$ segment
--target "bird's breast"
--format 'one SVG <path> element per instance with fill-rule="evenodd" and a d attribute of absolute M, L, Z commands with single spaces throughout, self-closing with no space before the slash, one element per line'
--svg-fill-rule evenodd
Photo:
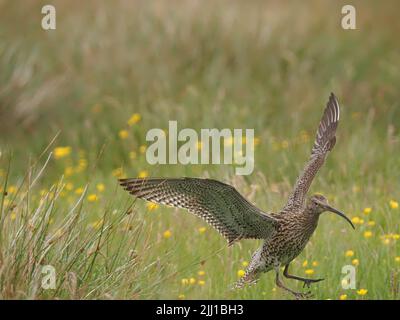
<path fill-rule="evenodd" d="M 316 224 L 304 224 L 294 220 L 282 221 L 275 235 L 265 243 L 265 250 L 267 255 L 275 257 L 279 263 L 283 265 L 288 263 L 298 256 L 302 252 L 309 240 L 316 227 Z"/>

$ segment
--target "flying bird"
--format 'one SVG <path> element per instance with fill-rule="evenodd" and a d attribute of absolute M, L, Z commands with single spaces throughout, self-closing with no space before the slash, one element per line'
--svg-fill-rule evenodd
<path fill-rule="evenodd" d="M 355 229 L 351 221 L 345 214 L 331 206 L 323 195 L 315 194 L 307 198 L 307 193 L 315 176 L 324 163 L 328 153 L 332 150 L 336 142 L 336 132 L 340 115 L 339 103 L 335 95 L 331 93 L 319 125 L 310 157 L 303 171 L 298 178 L 284 208 L 279 213 L 266 213 L 249 202 L 232 186 L 216 180 L 184 177 L 185 178 L 142 178 L 120 179 L 120 184 L 131 194 L 138 198 L 144 199 L 148 201 L 185 209 L 203 219 L 217 230 L 227 240 L 230 245 L 242 239 L 264 239 L 263 245 L 253 255 L 243 277 L 235 284 L 233 288 L 241 288 L 245 285 L 255 283 L 259 278 L 261 274 L 271 270 L 275 271 L 275 282 L 278 287 L 291 293 L 298 299 L 311 297 L 310 292 L 297 292 L 287 287 L 282 281 L 279 270 L 284 266 L 283 277 L 300 281 L 309 288 L 311 284 L 324 280 L 305 278 L 289 274 L 289 265 L 303 250 L 317 226 L 321 213 L 328 211 L 336 214 L 343 218 Z"/>

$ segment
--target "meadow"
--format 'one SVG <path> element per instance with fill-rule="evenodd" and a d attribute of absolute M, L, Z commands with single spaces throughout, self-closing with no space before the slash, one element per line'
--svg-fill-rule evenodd
<path fill-rule="evenodd" d="M 311 288 L 315 299 L 399 299 L 400 278 L 400 59 L 398 1 L 352 1 L 357 10 L 357 30 L 343 30 L 340 26 L 342 1 L 83 1 L 50 1 L 57 9 L 57 30 L 44 31 L 41 27 L 43 1 L 0 1 L 0 299 L 293 299 L 275 287 L 273 273 L 265 274 L 256 285 L 240 290 L 230 290 L 230 285 L 240 277 L 260 241 L 245 240 L 229 248 L 221 236 L 204 222 L 182 210 L 153 205 L 130 197 L 118 184 L 117 179 L 123 177 L 180 176 L 209 177 L 230 183 L 252 202 L 267 212 L 276 212 L 282 208 L 296 178 L 309 156 L 317 125 L 330 92 L 335 92 L 341 104 L 341 118 L 335 148 L 312 185 L 311 191 L 324 193 L 333 205 L 347 214 L 356 226 L 355 232 L 341 219 L 327 212 L 321 217 L 318 228 L 304 251 L 291 266 L 291 273 L 325 279 Z M 254 128 L 256 140 L 254 173 L 247 176 L 234 175 L 234 165 L 149 165 L 146 160 L 146 132 L 153 128 L 168 128 L 168 120 L 177 120 L 181 128 Z M 55 289 L 42 289 L 42 267 L 46 265 L 54 266 L 57 275 Z M 344 290 L 342 268 L 345 264 L 356 267 L 356 288 Z M 302 284 L 285 279 L 286 286 L 302 291 Z"/>

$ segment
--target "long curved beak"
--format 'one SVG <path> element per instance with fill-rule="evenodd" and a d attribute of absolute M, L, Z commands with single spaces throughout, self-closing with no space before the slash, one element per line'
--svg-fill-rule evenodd
<path fill-rule="evenodd" d="M 326 210 L 334 213 L 340 216 L 346 220 L 352 227 L 354 230 L 355 228 L 355 227 L 351 221 L 345 214 L 338 210 L 328 205 L 325 205 Z"/>

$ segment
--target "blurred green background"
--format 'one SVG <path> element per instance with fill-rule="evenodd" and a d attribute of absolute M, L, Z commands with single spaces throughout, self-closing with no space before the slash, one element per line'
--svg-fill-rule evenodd
<path fill-rule="evenodd" d="M 116 176 L 207 176 L 230 183 L 265 211 L 278 211 L 283 205 L 299 172 L 309 155 L 317 124 L 330 92 L 335 92 L 341 104 L 341 122 L 338 130 L 337 145 L 312 186 L 312 191 L 323 192 L 339 208 L 358 221 L 357 231 L 353 232 L 339 219 L 326 215 L 320 221 L 320 225 L 305 252 L 297 259 L 292 271 L 301 275 L 307 270 L 327 279 L 313 288 L 316 298 L 398 298 L 400 258 L 398 241 L 400 212 L 396 205 L 400 199 L 400 100 L 398 87 L 400 82 L 399 2 L 352 1 L 357 13 L 357 30 L 343 30 L 341 25 L 343 1 L 0 1 L 0 181 L 6 180 L 10 158 L 8 185 L 23 190 L 28 163 L 39 156 L 54 137 L 59 134 L 46 152 L 55 151 L 33 193 L 44 195 L 62 176 L 66 195 L 59 199 L 55 219 L 80 195 L 85 184 L 89 183 L 87 204 L 83 209 L 89 224 L 97 222 L 106 203 L 120 211 L 118 204 L 134 200 L 117 187 Z M 114 284 L 95 285 L 77 281 L 82 291 L 76 298 L 253 298 L 289 298 L 285 294 L 275 291 L 272 274 L 264 276 L 257 285 L 238 292 L 228 290 L 229 284 L 235 280 L 259 243 L 250 240 L 229 249 L 222 238 L 197 218 L 179 210 L 146 207 L 142 200 L 134 204 L 138 220 L 144 223 L 136 249 L 146 255 L 147 267 L 125 276 L 140 288 L 116 288 Z M 259 143 L 255 150 L 255 170 L 251 176 L 237 177 L 229 165 L 179 165 L 149 166 L 145 159 L 146 133 L 151 128 L 168 128 L 168 120 L 177 120 L 179 128 L 254 128 Z M 357 264 L 357 290 L 342 290 L 340 283 L 342 265 Z M 41 7 L 52 3 L 57 11 L 57 28 L 51 32 L 41 29 Z M 109 271 L 96 259 L 93 281 Z M 153 243 L 150 250 L 143 249 L 144 235 Z M 2 236 L 9 239 L 15 234 L 11 227 Z M 47 293 L 35 293 L 30 297 L 47 298 Z M 32 283 L 28 282 L 20 287 L 28 292 Z M 3 293 L 3 297 L 23 297 L 16 295 Z M 72 297 L 61 290 L 60 297 Z M 345 255 L 350 249 L 354 254 L 352 258 Z M 298 284 L 286 281 L 294 289 Z M 78 280 L 83 275 L 75 269 Z M 161 269 L 169 276 L 161 277 Z"/>

